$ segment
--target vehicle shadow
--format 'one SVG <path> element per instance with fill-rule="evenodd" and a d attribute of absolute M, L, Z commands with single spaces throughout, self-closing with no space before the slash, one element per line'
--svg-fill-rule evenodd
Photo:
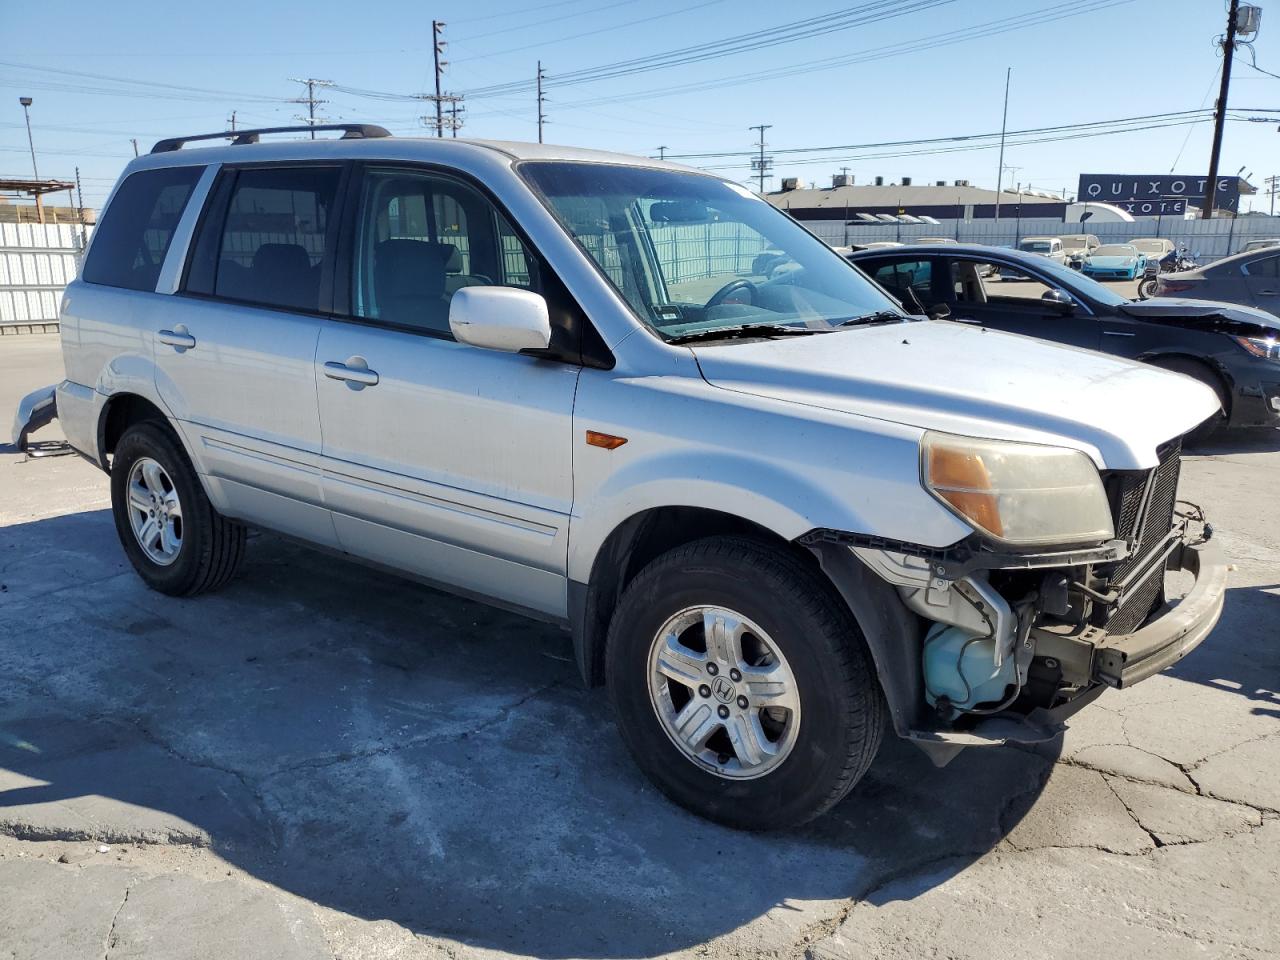
<path fill-rule="evenodd" d="M 1252 427 L 1220 431 L 1204 440 L 1196 442 L 1189 442 L 1184 445 L 1184 453 L 1190 456 L 1222 456 L 1243 453 L 1265 453 L 1280 450 L 1280 429 L 1269 427 Z"/>
<path fill-rule="evenodd" d="M 992 848 L 1035 801 L 1057 751 L 970 750 L 940 771 L 912 746 L 889 739 L 869 774 L 835 810 L 805 828 L 770 834 L 735 833 L 685 814 L 654 790 L 626 757 L 602 691 L 582 689 L 563 632 L 263 536 L 254 538 L 244 573 L 220 594 L 189 601 L 148 592 L 123 560 L 107 510 L 0 528 L 0 830 L 29 837 L 201 843 L 270 884 L 355 917 L 392 920 L 417 933 L 538 957 L 650 956 L 707 942 L 752 924 L 749 952 L 784 949 L 840 911 L 840 902 L 932 864 L 927 884 L 940 883 Z"/>

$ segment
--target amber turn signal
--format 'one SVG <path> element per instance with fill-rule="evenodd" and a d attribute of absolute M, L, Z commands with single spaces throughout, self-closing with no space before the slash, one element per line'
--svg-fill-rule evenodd
<path fill-rule="evenodd" d="M 586 441 L 588 445 L 599 447 L 609 450 L 615 449 L 621 446 L 627 442 L 627 438 L 623 437 L 591 430 L 586 430 Z"/>
<path fill-rule="evenodd" d="M 1004 533 L 997 496 L 993 493 L 990 474 L 980 454 L 971 451 L 938 445 L 929 450 L 927 465 L 929 486 L 958 512 L 997 537 L 1002 537 Z"/>

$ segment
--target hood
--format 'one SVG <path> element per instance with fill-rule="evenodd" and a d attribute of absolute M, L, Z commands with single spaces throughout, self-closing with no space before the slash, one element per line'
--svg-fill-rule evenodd
<path fill-rule="evenodd" d="M 706 381 L 724 389 L 840 412 L 965 435 L 1070 446 L 1087 452 L 1101 468 L 1146 469 L 1157 465 L 1156 447 L 1196 426 L 1218 409 L 1218 400 L 1210 389 L 1181 375 L 1098 353 L 945 321 L 920 321 L 849 329 L 827 334 L 765 341 L 697 345 L 692 347 Z"/>
<path fill-rule="evenodd" d="M 1086 261 L 1088 265 L 1105 268 L 1112 268 L 1128 266 L 1137 261 L 1141 257 L 1140 253 L 1138 256 L 1102 256 L 1092 255 Z"/>
<path fill-rule="evenodd" d="M 1158 297 L 1149 300 L 1128 302 L 1118 306 L 1118 310 L 1137 319 L 1156 321 L 1175 318 L 1181 326 L 1222 326 L 1223 321 L 1229 322 L 1233 329 L 1223 331 L 1242 335 L 1275 335 L 1280 332 L 1280 318 L 1260 309 L 1242 305 L 1191 299 Z M 1179 276 L 1169 273 L 1166 278 Z"/>

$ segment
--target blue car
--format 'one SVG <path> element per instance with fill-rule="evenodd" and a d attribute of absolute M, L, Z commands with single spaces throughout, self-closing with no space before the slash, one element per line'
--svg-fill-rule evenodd
<path fill-rule="evenodd" d="M 1110 244 L 1097 247 L 1082 263 L 1081 270 L 1085 275 L 1097 280 L 1132 280 L 1143 275 L 1146 268 L 1146 256 L 1134 246 L 1130 244 Z"/>

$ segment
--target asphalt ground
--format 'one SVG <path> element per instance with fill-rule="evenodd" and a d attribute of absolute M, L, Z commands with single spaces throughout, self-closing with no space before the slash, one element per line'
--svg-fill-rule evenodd
<path fill-rule="evenodd" d="M 1109 692 L 1075 718 L 1064 737 L 1039 749 L 970 749 L 939 770 L 912 746 L 888 739 L 869 774 L 833 812 L 802 829 L 767 835 L 739 834 L 691 817 L 659 796 L 626 757 L 602 693 L 581 688 L 563 632 L 259 534 L 240 576 L 219 594 L 182 601 L 147 591 L 125 561 L 111 524 L 106 476 L 75 456 L 28 458 L 0 445 L 0 957 L 213 958 L 626 957 L 1015 958 L 1270 958 L 1280 954 L 1280 525 L 1276 504 L 1280 435 L 1233 434 L 1186 458 L 1181 495 L 1204 505 L 1234 566 L 1223 621 L 1201 648 L 1170 670 L 1127 691 Z M 6 424 L 19 395 L 62 377 L 57 336 L 0 337 L 0 411 Z"/>

